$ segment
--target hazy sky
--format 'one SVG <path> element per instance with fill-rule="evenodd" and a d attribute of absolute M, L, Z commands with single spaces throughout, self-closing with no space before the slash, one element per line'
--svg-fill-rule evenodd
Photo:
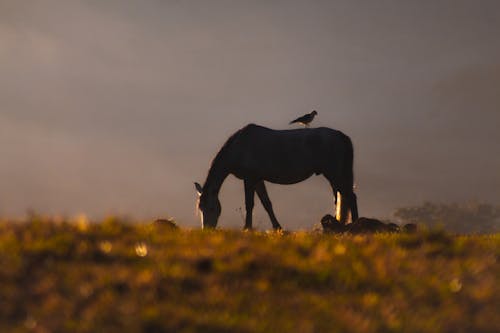
<path fill-rule="evenodd" d="M 60 213 L 71 215 L 82 211 L 96 217 L 116 212 L 144 218 L 174 216 L 184 225 L 196 226 L 194 181 L 204 182 L 211 159 L 230 134 L 250 122 L 285 130 L 290 120 L 315 108 L 319 113 L 313 125 L 337 128 L 350 135 L 355 145 L 355 170 L 361 216 L 389 217 L 396 207 L 419 204 L 426 200 L 450 201 L 475 200 L 500 203 L 500 2 L 479 0 L 365 1 L 231 1 L 34 1 L 0 0 L 0 216 L 22 215 L 29 208 L 48 214 Z M 270 196 L 281 224 L 287 228 L 309 227 L 332 208 L 331 189 L 324 178 L 316 176 L 301 184 L 288 186 L 269 185 Z M 229 176 L 220 193 L 223 210 L 219 226 L 243 227 L 239 207 L 244 207 L 243 182 Z M 254 223 L 262 228 L 270 228 L 268 217 L 257 201 Z"/>

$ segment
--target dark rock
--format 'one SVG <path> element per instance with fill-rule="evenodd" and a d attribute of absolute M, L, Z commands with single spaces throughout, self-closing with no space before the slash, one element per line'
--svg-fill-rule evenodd
<path fill-rule="evenodd" d="M 158 227 L 174 230 L 178 229 L 179 228 L 175 222 L 171 219 L 158 219 L 154 221 L 154 225 Z"/>
<path fill-rule="evenodd" d="M 343 233 L 348 232 L 352 234 L 376 233 L 379 232 L 400 232 L 400 228 L 397 224 L 393 223 L 384 223 L 379 220 L 371 218 L 361 217 L 357 220 L 349 224 L 342 224 L 338 221 L 331 215 L 327 213 L 321 220 L 321 224 L 323 228 L 323 232 L 328 233 Z"/>
<path fill-rule="evenodd" d="M 389 229 L 390 232 L 400 232 L 401 230 L 400 226 L 394 223 L 388 223 L 387 225 Z"/>
<path fill-rule="evenodd" d="M 337 221 L 332 215 L 328 214 L 326 214 L 321 220 L 321 224 L 323 228 L 323 232 L 328 233 L 342 233 L 346 231 L 347 230 L 346 226 Z"/>
<path fill-rule="evenodd" d="M 354 222 L 348 225 L 348 231 L 353 234 L 366 233 L 386 232 L 391 231 L 390 227 L 384 223 L 376 219 L 362 217 Z"/>
<path fill-rule="evenodd" d="M 412 223 L 410 223 L 403 226 L 403 231 L 409 233 L 413 233 L 417 231 L 417 225 Z"/>

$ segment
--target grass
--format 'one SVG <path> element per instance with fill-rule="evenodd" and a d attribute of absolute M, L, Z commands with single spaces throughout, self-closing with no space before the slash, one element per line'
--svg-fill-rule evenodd
<path fill-rule="evenodd" d="M 4 221 L 0 223 L 0 332 L 55 332 L 59 331 L 90 332 L 382 332 L 499 332 L 500 280 L 500 234 L 456 236 L 440 231 L 424 231 L 413 234 L 383 234 L 360 236 L 337 236 L 308 232 L 284 234 L 259 232 L 179 230 L 149 223 L 128 223 L 114 218 L 90 225 L 84 220 L 74 222 L 54 221 L 33 217 L 30 221 L 19 223 Z"/>

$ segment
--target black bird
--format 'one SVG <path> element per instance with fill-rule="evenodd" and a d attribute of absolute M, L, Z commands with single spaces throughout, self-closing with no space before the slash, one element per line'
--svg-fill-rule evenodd
<path fill-rule="evenodd" d="M 290 122 L 289 124 L 298 123 L 304 125 L 305 127 L 309 127 L 309 124 L 313 121 L 314 117 L 319 113 L 315 110 L 312 111 L 312 112 L 302 116 Z"/>

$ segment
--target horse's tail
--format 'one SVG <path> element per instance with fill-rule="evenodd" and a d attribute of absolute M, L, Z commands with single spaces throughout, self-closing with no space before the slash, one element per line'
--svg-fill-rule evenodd
<path fill-rule="evenodd" d="M 348 187 L 350 191 L 353 189 L 354 183 L 354 148 L 351 140 L 349 136 L 345 135 L 343 138 L 344 142 L 344 146 L 342 160 L 343 162 L 341 167 L 342 169 L 342 173 L 346 188 Z"/>
<path fill-rule="evenodd" d="M 358 219 L 358 215 L 357 198 L 354 192 L 354 150 L 353 145 L 351 139 L 347 136 L 345 136 L 344 163 L 343 170 L 344 186 L 345 186 L 344 190 L 348 196 L 348 209 L 350 210 L 351 214 L 352 221 L 356 221 Z"/>

